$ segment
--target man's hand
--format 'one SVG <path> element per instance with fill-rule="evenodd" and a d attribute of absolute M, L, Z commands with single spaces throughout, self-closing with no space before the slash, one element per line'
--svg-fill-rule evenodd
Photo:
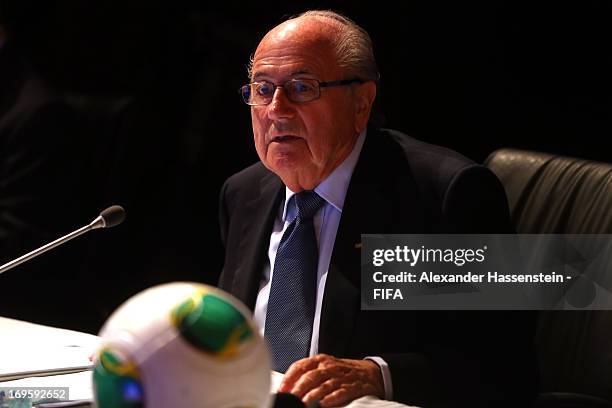
<path fill-rule="evenodd" d="M 374 395 L 384 400 L 384 387 L 381 370 L 375 362 L 368 360 L 339 359 L 325 354 L 320 354 L 315 356 L 299 360 L 292 364 L 287 371 L 278 391 L 291 393 L 301 398 L 303 402 L 307 404 L 318 400 L 321 407 L 325 408 L 345 405 L 357 398 L 367 395 Z"/>

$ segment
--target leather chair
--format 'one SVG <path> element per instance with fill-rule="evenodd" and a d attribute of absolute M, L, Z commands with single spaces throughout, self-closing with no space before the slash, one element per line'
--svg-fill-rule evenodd
<path fill-rule="evenodd" d="M 595 234 L 612 234 L 612 164 L 600 163 L 543 153 L 508 149 L 494 151 L 484 163 L 498 176 L 504 186 L 508 197 L 511 215 L 518 233 L 535 234 L 539 233 L 574 234 L 588 233 Z M 540 313 L 537 341 L 540 367 L 540 395 L 536 404 L 537 408 L 589 408 L 612 407 L 612 311 L 546 311 Z"/>

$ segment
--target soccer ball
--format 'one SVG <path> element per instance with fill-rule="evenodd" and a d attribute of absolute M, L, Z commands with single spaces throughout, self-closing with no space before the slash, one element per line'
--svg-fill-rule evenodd
<path fill-rule="evenodd" d="M 94 395 L 98 408 L 216 407 L 267 407 L 271 406 L 270 383 L 270 357 L 265 343 L 251 319 L 249 310 L 236 299 L 221 290 L 202 284 L 180 282 L 155 286 L 132 297 L 115 311 L 101 330 L 102 344 L 96 355 L 93 374 Z"/>

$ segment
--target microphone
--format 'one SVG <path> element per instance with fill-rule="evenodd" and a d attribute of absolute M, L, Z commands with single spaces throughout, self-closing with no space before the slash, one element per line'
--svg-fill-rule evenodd
<path fill-rule="evenodd" d="M 91 223 L 76 230 L 47 244 L 24 255 L 5 264 L 0 267 L 0 274 L 1 274 L 39 255 L 56 247 L 81 235 L 93 229 L 108 228 L 118 225 L 124 221 L 126 214 L 124 209 L 118 205 L 114 205 L 101 212 L 99 216 L 94 219 Z"/>

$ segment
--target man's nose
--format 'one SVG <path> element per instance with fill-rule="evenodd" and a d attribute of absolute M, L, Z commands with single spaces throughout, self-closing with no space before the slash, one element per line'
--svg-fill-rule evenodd
<path fill-rule="evenodd" d="M 276 119 L 290 117 L 294 115 L 294 107 L 292 102 L 288 98 L 286 92 L 284 88 L 279 86 L 275 90 L 273 95 L 272 100 L 268 106 L 268 115 L 270 119 Z"/>

